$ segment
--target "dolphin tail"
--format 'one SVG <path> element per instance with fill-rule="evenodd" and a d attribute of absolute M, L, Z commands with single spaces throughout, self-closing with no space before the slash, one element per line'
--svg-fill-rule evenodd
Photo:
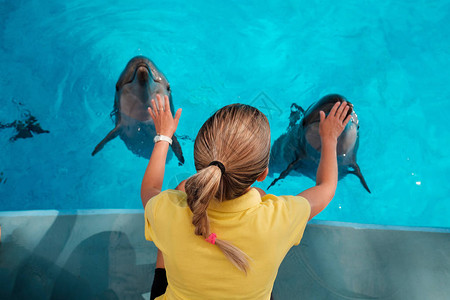
<path fill-rule="evenodd" d="M 182 149 L 180 144 L 176 136 L 174 135 L 173 134 L 172 141 L 172 146 L 171 144 L 172 149 L 179 161 L 179 165 L 183 165 L 185 161 L 182 153 Z"/>
<path fill-rule="evenodd" d="M 294 167 L 302 158 L 298 158 L 298 159 L 290 163 L 286 169 L 280 174 L 278 178 L 277 178 L 271 183 L 267 189 L 268 189 L 272 186 L 279 180 L 284 179 Z"/>
<path fill-rule="evenodd" d="M 116 126 L 113 130 L 111 130 L 103 140 L 96 146 L 94 150 L 91 154 L 93 156 L 103 148 L 106 143 L 115 138 L 119 135 L 120 131 L 120 126 Z"/>
<path fill-rule="evenodd" d="M 352 166 L 354 170 L 353 171 L 349 171 L 348 173 L 356 175 L 360 180 L 364 188 L 370 193 L 372 193 L 371 192 L 361 172 L 360 168 L 356 162 L 355 163 L 350 166 Z"/>

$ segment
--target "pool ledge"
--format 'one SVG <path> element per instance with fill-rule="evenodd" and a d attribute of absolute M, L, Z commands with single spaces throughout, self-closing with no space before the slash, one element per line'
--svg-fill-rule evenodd
<path fill-rule="evenodd" d="M 144 239 L 144 218 L 142 209 L 127 210 L 119 209 L 105 210 L 61 210 L 0 212 L 0 223 L 2 231 L 0 246 L 0 299 L 20 299 L 25 298 L 50 299 L 105 299 L 148 298 L 156 259 L 156 247 Z M 305 232 L 300 246 L 294 247 L 289 251 L 280 267 L 273 293 L 275 299 L 298 299 L 298 294 L 306 299 L 445 299 L 450 293 L 450 231 L 446 228 L 433 228 L 389 226 L 323 221 L 311 221 Z"/>
<path fill-rule="evenodd" d="M 0 218 L 5 217 L 16 217 L 35 216 L 80 215 L 104 215 L 127 214 L 144 214 L 144 209 L 80 209 L 78 210 L 74 209 L 72 210 L 34 210 L 12 211 L 0 211 Z M 360 223 L 320 220 L 314 219 L 307 224 L 310 224 L 332 226 L 348 228 L 361 229 L 395 230 L 404 231 L 440 232 L 445 233 L 450 233 L 450 228 L 438 227 L 403 226 L 395 225 L 385 225 Z"/>

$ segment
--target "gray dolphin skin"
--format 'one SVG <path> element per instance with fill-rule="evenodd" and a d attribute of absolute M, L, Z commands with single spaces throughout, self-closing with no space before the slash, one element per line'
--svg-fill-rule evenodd
<path fill-rule="evenodd" d="M 147 109 L 151 103 L 151 99 L 156 99 L 157 93 L 163 98 L 166 94 L 169 98 L 171 113 L 174 114 L 174 106 L 172 100 L 170 86 L 166 78 L 150 59 L 143 56 L 137 56 L 130 60 L 117 81 L 114 108 L 111 116 L 115 116 L 115 128 L 109 132 L 105 138 L 97 145 L 92 153 L 92 156 L 99 152 L 105 145 L 108 142 L 118 136 L 124 141 L 128 149 L 138 156 L 149 159 L 151 155 L 154 145 L 153 139 L 157 133 L 153 122 Z M 180 144 L 175 134 L 172 138 L 173 142 L 171 147 L 179 161 L 179 164 L 184 164 L 184 159 Z M 171 157 L 170 151 L 167 159 Z"/>
<path fill-rule="evenodd" d="M 319 133 L 320 111 L 324 111 L 327 115 L 336 102 L 348 101 L 342 96 L 337 94 L 332 94 L 323 97 L 316 103 L 312 105 L 305 111 L 299 106 L 294 103 L 291 107 L 290 123 L 287 132 L 278 138 L 273 145 L 269 165 L 269 172 L 281 173 L 279 177 L 270 184 L 269 188 L 279 180 L 285 178 L 288 174 L 297 175 L 304 175 L 315 180 L 320 157 L 321 142 Z M 359 121 L 351 103 L 349 103 L 350 107 L 348 114 L 351 114 L 351 119 L 338 139 L 337 148 L 337 155 L 339 179 L 341 179 L 348 174 L 354 174 L 359 178 L 364 188 L 370 193 L 370 190 L 361 172 L 360 168 L 356 162 L 356 156 L 359 145 Z"/>

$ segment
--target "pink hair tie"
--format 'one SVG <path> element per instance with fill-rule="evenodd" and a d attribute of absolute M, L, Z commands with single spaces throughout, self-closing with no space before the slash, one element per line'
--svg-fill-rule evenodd
<path fill-rule="evenodd" d="M 208 238 L 204 239 L 208 242 L 214 245 L 216 240 L 217 235 L 215 233 L 211 233 Z"/>

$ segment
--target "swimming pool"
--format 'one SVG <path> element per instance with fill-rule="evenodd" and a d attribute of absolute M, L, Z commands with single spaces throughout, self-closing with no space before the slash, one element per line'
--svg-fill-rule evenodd
<path fill-rule="evenodd" d="M 409 226 L 450 227 L 450 188 L 446 176 L 450 168 L 450 138 L 445 113 L 450 111 L 448 80 L 450 76 L 450 13 L 450 3 L 446 1 L 357 2 L 309 1 L 195 2 L 171 1 L 150 3 L 146 1 L 77 1 L 68 2 L 2 1 L 0 9 L 0 58 L 2 69 L 0 80 L 1 99 L 0 124 L 23 120 L 30 112 L 49 133 L 10 142 L 14 132 L 11 128 L 0 129 L 0 211 L 45 209 L 64 210 L 116 208 L 140 209 L 139 188 L 147 161 L 132 154 L 119 138 L 111 142 L 96 156 L 91 157 L 91 151 L 114 125 L 109 116 L 112 110 L 115 83 L 128 60 L 135 55 L 148 55 L 164 73 L 171 84 L 175 106 L 184 108 L 178 131 L 187 163 L 180 167 L 174 158 L 167 165 L 165 188 L 174 187 L 178 181 L 194 172 L 192 154 L 194 137 L 201 125 L 212 112 L 226 104 L 240 102 L 254 105 L 267 114 L 271 125 L 273 141 L 287 129 L 290 105 L 294 102 L 306 108 L 325 94 L 341 93 L 354 103 L 360 122 L 360 142 L 358 162 L 373 194 L 368 194 L 355 176 L 349 175 L 340 181 L 335 198 L 318 219 L 336 221 Z M 314 184 L 309 178 L 289 177 L 270 189 L 274 194 L 294 194 Z M 270 178 L 259 187 L 268 188 Z"/>

